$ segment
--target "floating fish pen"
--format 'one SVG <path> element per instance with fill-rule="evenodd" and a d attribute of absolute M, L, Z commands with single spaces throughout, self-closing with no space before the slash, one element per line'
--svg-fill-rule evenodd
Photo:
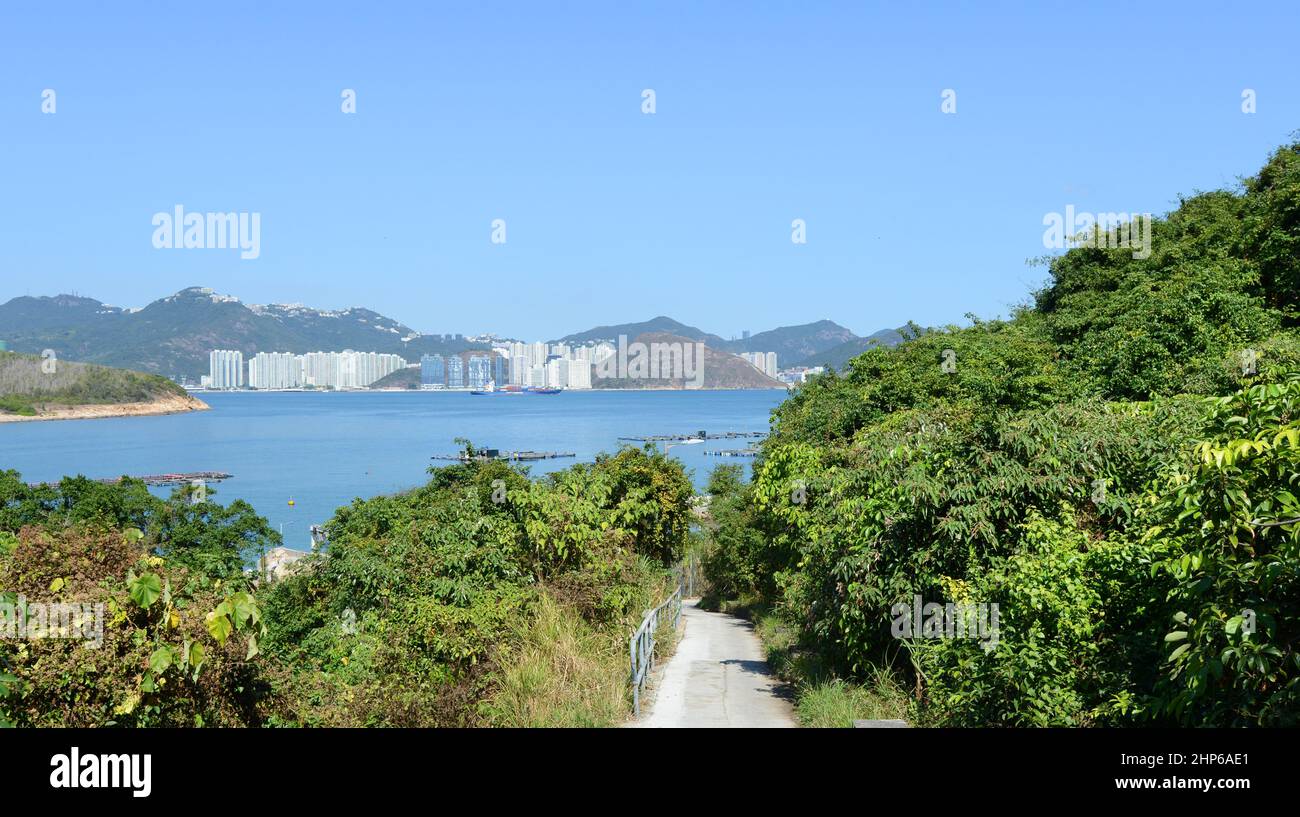
<path fill-rule="evenodd" d="M 703 429 L 693 434 L 664 435 L 617 437 L 621 441 L 646 442 L 682 442 L 696 440 L 715 440 L 756 439 L 766 437 L 768 432 L 736 432 L 732 431 L 720 433 L 710 434 Z"/>
<path fill-rule="evenodd" d="M 517 451 L 500 451 L 496 449 L 484 449 L 476 452 L 472 457 L 464 452 L 452 455 L 440 454 L 432 455 L 431 459 L 446 461 L 468 462 L 472 461 L 531 461 L 561 458 L 575 458 L 577 453 L 571 452 L 534 451 L 529 450 Z"/>
<path fill-rule="evenodd" d="M 752 457 L 758 454 L 760 450 L 753 448 L 745 449 L 727 449 L 702 452 L 706 455 L 717 456 L 744 457 Z"/>
<path fill-rule="evenodd" d="M 175 486 L 192 484 L 196 482 L 220 482 L 234 477 L 226 472 L 204 471 L 201 472 L 157 474 L 138 476 L 123 476 L 108 478 L 98 478 L 91 481 L 103 484 L 116 484 L 126 479 L 139 481 L 151 486 Z M 29 487 L 38 487 L 58 485 L 58 482 L 29 483 Z"/>

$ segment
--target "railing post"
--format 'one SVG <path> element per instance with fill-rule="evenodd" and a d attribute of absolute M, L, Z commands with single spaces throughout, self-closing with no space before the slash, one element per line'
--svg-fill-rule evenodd
<path fill-rule="evenodd" d="M 640 691 L 655 663 L 656 637 L 661 611 L 671 606 L 672 622 L 675 631 L 680 625 L 684 583 L 688 580 L 684 567 L 678 574 L 679 581 L 676 589 L 667 599 L 652 609 L 644 612 L 641 624 L 631 637 L 629 643 L 631 682 L 633 689 L 633 703 L 634 717 L 640 717 Z"/>

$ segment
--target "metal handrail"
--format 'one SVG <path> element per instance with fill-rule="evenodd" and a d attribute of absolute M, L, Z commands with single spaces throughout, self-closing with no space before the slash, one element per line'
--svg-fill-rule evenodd
<path fill-rule="evenodd" d="M 654 665 L 655 634 L 659 625 L 659 613 L 672 604 L 673 624 L 675 630 L 680 624 L 682 605 L 682 586 L 679 582 L 677 589 L 662 603 L 646 613 L 639 627 L 631 637 L 629 643 L 631 663 L 631 682 L 633 693 L 634 716 L 640 716 L 640 695 L 648 676 Z"/>

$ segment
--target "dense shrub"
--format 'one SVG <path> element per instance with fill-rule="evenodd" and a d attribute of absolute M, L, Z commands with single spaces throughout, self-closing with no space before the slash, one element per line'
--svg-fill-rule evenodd
<path fill-rule="evenodd" d="M 9 605 L 51 604 L 104 605 L 95 616 L 102 627 L 102 639 L 71 638 L 69 632 L 30 640 L 0 641 L 0 651 L 9 676 L 7 694 L 0 698 L 0 718 L 16 726 L 240 726 L 261 723 L 258 703 L 269 691 L 255 661 L 260 612 L 249 593 L 168 564 L 141 545 L 137 531 L 115 532 L 82 531 L 70 528 L 56 532 L 28 526 L 19 532 L 16 550 L 0 559 L 0 600 Z"/>
<path fill-rule="evenodd" d="M 869 349 L 843 372 L 817 377 L 777 409 L 750 487 L 727 489 L 709 532 L 709 580 L 726 594 L 762 597 L 798 629 L 800 646 L 842 674 L 871 679 L 886 665 L 915 691 L 914 715 L 927 723 L 1021 725 L 1120 723 L 1289 724 L 1300 718 L 1297 562 L 1297 386 L 1288 373 L 1300 370 L 1296 248 L 1300 246 L 1300 144 L 1280 149 L 1240 190 L 1194 195 L 1153 226 L 1152 254 L 1136 259 L 1131 249 L 1074 248 L 1050 263 L 1051 280 L 1011 320 L 912 334 L 900 347 Z M 932 603 L 998 602 L 1003 635 L 988 653 L 974 640 L 895 637 L 890 610 L 918 595 Z M 1205 402 L 1187 394 L 1228 395 Z"/>
<path fill-rule="evenodd" d="M 1300 378 L 1279 383 L 1261 384 L 1212 401 L 1200 442 L 1163 480 L 1149 516 L 1153 523 L 1145 538 L 1158 556 L 1158 575 L 1174 582 L 1167 598 L 1174 612 L 1165 627 L 1171 670 L 1154 700 L 1157 711 L 1189 724 L 1229 726 L 1250 725 L 1295 725 L 1300 722 L 1300 502 L 1294 494 L 1300 481 Z"/>
<path fill-rule="evenodd" d="M 429 484 L 405 495 L 353 502 L 327 525 L 330 555 L 274 586 L 265 597 L 268 652 L 292 673 L 283 683 L 291 698 L 276 718 L 283 722 L 329 725 L 437 726 L 537 720 L 541 722 L 584 722 L 586 706 L 601 707 L 608 720 L 608 697 L 575 688 L 569 701 L 555 700 L 556 687 L 510 664 L 518 655 L 530 656 L 530 672 L 544 672 L 548 665 L 535 646 L 537 629 L 558 629 L 595 653 L 576 657 L 596 677 L 625 672 L 624 641 L 640 612 L 657 601 L 687 535 L 691 486 L 679 464 L 659 454 L 629 449 L 532 481 L 499 463 L 473 462 L 436 470 Z M 549 697 L 535 706 L 520 698 L 533 684 Z"/>
<path fill-rule="evenodd" d="M 428 484 L 403 495 L 353 501 L 326 524 L 331 545 L 270 587 L 254 587 L 246 568 L 279 537 L 244 503 L 192 502 L 187 489 L 164 501 L 133 480 L 107 485 L 75 477 L 54 486 L 28 486 L 13 472 L 0 473 L 0 601 L 104 603 L 107 611 L 102 648 L 93 649 L 71 640 L 0 641 L 0 723 L 23 725 L 163 725 L 461 726 L 482 724 L 611 725 L 627 712 L 626 638 L 642 611 L 661 600 L 672 580 L 669 566 L 682 553 L 689 528 L 691 486 L 680 465 L 660 454 L 628 449 L 535 481 L 502 463 L 477 461 L 434 470 Z M 563 643 L 546 650 L 538 641 L 547 633 L 562 633 Z M 571 689 L 565 677 L 582 677 L 596 686 Z"/>

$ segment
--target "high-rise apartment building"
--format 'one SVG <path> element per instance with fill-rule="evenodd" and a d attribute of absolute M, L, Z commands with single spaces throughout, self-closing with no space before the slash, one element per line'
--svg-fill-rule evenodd
<path fill-rule="evenodd" d="M 426 389 L 444 388 L 446 384 L 446 365 L 444 357 L 440 354 L 424 355 L 421 359 L 421 388 Z"/>
<path fill-rule="evenodd" d="M 562 358 L 556 357 L 551 357 L 547 362 L 545 369 L 545 386 L 553 388 L 565 388 L 568 384 L 568 361 Z"/>
<path fill-rule="evenodd" d="M 466 385 L 472 389 L 484 389 L 492 378 L 492 359 L 489 355 L 477 354 L 469 356 L 466 366 Z"/>
<path fill-rule="evenodd" d="M 567 389 L 590 389 L 592 385 L 592 365 L 589 361 L 572 359 L 567 361 L 568 366 L 567 377 Z"/>
<path fill-rule="evenodd" d="M 254 389 L 289 389 L 302 387 L 303 381 L 304 357 L 290 353 L 276 352 L 260 352 L 248 361 L 248 387 Z"/>
<path fill-rule="evenodd" d="M 509 384 L 522 385 L 528 385 L 528 378 L 531 366 L 527 355 L 521 354 L 513 356 L 510 363 L 509 380 Z"/>
<path fill-rule="evenodd" d="M 447 358 L 447 388 L 465 388 L 465 378 L 464 363 L 461 357 L 457 355 L 452 355 Z"/>
<path fill-rule="evenodd" d="M 209 363 L 209 384 L 212 389 L 231 389 L 242 388 L 244 384 L 244 360 L 242 352 L 233 350 L 214 350 L 210 352 Z"/>
<path fill-rule="evenodd" d="M 546 366 L 543 364 L 535 364 L 530 367 L 528 381 L 526 385 L 534 387 L 546 387 Z"/>

